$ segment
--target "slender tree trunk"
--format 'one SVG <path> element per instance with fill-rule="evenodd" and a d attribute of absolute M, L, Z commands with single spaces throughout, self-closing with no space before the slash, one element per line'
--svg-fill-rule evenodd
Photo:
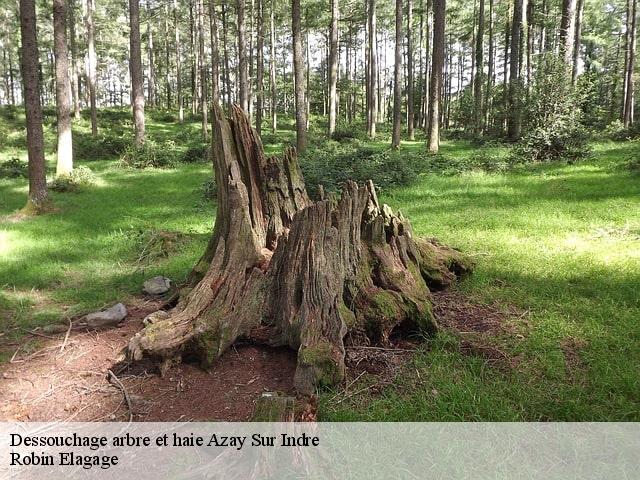
<path fill-rule="evenodd" d="M 427 16 L 425 38 L 425 57 L 424 84 L 424 90 L 423 94 L 424 98 L 424 104 L 423 108 L 424 112 L 423 129 L 424 127 L 425 138 L 428 134 L 429 123 L 430 87 L 430 80 L 431 76 L 430 72 L 431 66 L 431 47 L 432 43 L 431 39 L 433 31 L 432 16 L 432 0 L 427 0 L 426 5 L 426 14 Z"/>
<path fill-rule="evenodd" d="M 442 74 L 444 62 L 445 24 L 446 0 L 433 0 L 433 42 L 432 65 L 429 98 L 428 130 L 427 135 L 427 147 L 430 152 L 434 153 L 438 153 L 440 139 L 439 132 L 440 110 L 440 98 L 442 87 Z"/>
<path fill-rule="evenodd" d="M 197 39 L 196 16 L 196 2 L 199 0 L 189 0 L 189 13 L 190 45 L 191 93 L 191 109 L 192 115 L 196 115 L 199 101 L 198 98 L 199 94 L 198 85 L 198 50 L 196 46 Z"/>
<path fill-rule="evenodd" d="M 493 12 L 494 0 L 489 0 L 489 10 L 488 39 L 489 43 L 488 60 L 488 73 L 486 85 L 486 92 L 483 107 L 483 111 L 484 131 L 487 132 L 490 126 L 489 117 L 492 107 L 494 76 L 495 49 L 494 48 L 493 21 Z"/>
<path fill-rule="evenodd" d="M 483 101 L 484 77 L 483 73 L 484 61 L 483 57 L 484 51 L 484 0 L 479 0 L 478 13 L 478 20 L 476 37 L 475 54 L 476 76 L 474 83 L 474 132 L 479 135 L 483 132 L 484 128 Z"/>
<path fill-rule="evenodd" d="M 637 0 L 630 0 L 630 16 L 627 20 L 627 28 L 629 31 L 629 40 L 627 45 L 628 51 L 628 58 L 627 67 L 625 73 L 625 91 L 624 98 L 623 121 L 625 128 L 629 128 L 634 123 L 634 81 L 633 77 L 635 65 L 635 52 L 637 16 Z"/>
<path fill-rule="evenodd" d="M 378 74 L 377 61 L 377 29 L 376 6 L 376 0 L 368 0 L 368 26 L 369 32 L 368 55 L 369 59 L 368 78 L 369 85 L 367 103 L 368 134 L 371 139 L 375 138 L 376 134 L 377 106 L 377 78 Z"/>
<path fill-rule="evenodd" d="M 150 2 L 150 0 L 147 0 L 146 4 L 147 16 L 147 43 L 148 69 L 148 103 L 150 107 L 154 107 L 156 103 L 156 93 L 154 63 L 153 48 L 153 34 L 151 26 L 151 20 L 152 12 Z"/>
<path fill-rule="evenodd" d="M 523 0 L 515 0 L 514 3 L 513 17 L 511 29 L 511 43 L 509 93 L 508 128 L 508 136 L 511 141 L 516 141 L 520 138 L 521 132 L 521 103 L 520 99 L 521 93 L 520 67 L 521 33 L 523 9 Z"/>
<path fill-rule="evenodd" d="M 306 106 L 304 86 L 305 84 L 305 68 L 304 49 L 302 43 L 300 0 L 292 0 L 292 25 L 293 47 L 293 57 L 295 84 L 296 134 L 296 141 L 297 151 L 300 153 L 304 151 L 306 146 Z"/>
<path fill-rule="evenodd" d="M 86 0 L 85 21 L 86 37 L 88 48 L 87 77 L 88 81 L 89 98 L 92 130 L 92 135 L 97 135 L 97 109 L 96 86 L 96 74 L 97 60 L 95 46 L 95 28 L 93 16 L 94 8 L 94 0 Z"/>
<path fill-rule="evenodd" d="M 79 75 L 77 63 L 77 46 L 76 39 L 75 16 L 75 0 L 69 0 L 68 17 L 68 23 L 70 40 L 71 54 L 71 83 L 73 103 L 74 116 L 76 120 L 80 120 L 80 106 L 79 83 Z"/>
<path fill-rule="evenodd" d="M 221 6 L 222 8 L 223 45 L 224 63 L 224 80 L 226 97 L 226 101 L 227 105 L 231 105 L 231 88 L 230 73 L 229 54 L 227 46 L 227 19 L 226 21 L 228 11 L 225 6 L 224 1 Z"/>
<path fill-rule="evenodd" d="M 570 73 L 573 57 L 573 48 L 575 37 L 575 28 L 576 6 L 577 0 L 563 0 L 559 38 L 560 46 L 560 53 Z"/>
<path fill-rule="evenodd" d="M 401 132 L 401 105 L 402 101 L 401 94 L 401 89 L 402 55 L 402 40 L 403 36 L 402 29 L 402 0 L 396 0 L 395 5 L 395 45 L 394 68 L 394 96 L 393 119 L 392 148 L 399 149 Z"/>
<path fill-rule="evenodd" d="M 277 97 L 276 74 L 276 46 L 275 17 L 275 0 L 271 0 L 270 9 L 270 97 L 271 95 L 270 106 L 271 128 L 273 134 L 277 133 Z"/>
<path fill-rule="evenodd" d="M 338 47 L 339 35 L 338 31 L 339 13 L 339 4 L 338 0 L 331 0 L 331 6 L 330 40 L 329 61 L 329 93 L 328 97 L 329 107 L 328 133 L 330 138 L 334 134 L 336 126 L 337 110 L 336 100 L 337 92 L 338 66 Z"/>
<path fill-rule="evenodd" d="M 256 68 L 256 113 L 255 117 L 256 129 L 258 135 L 261 135 L 262 129 L 264 106 L 264 0 L 257 0 L 256 9 L 257 7 L 257 46 L 256 59 L 257 63 Z"/>
<path fill-rule="evenodd" d="M 237 20 L 237 38 L 238 60 L 238 74 L 239 102 L 242 109 L 248 114 L 249 112 L 249 105 L 247 71 L 247 59 L 245 23 L 245 0 L 236 0 Z"/>
<path fill-rule="evenodd" d="M 73 168 L 73 157 L 71 115 L 72 104 L 70 95 L 71 91 L 70 84 L 68 55 L 66 34 L 67 16 L 67 9 L 66 0 L 53 0 L 53 17 L 55 64 L 56 98 L 57 124 L 57 158 L 56 175 L 69 175 Z"/>
<path fill-rule="evenodd" d="M 511 35 L 511 25 L 510 18 L 512 11 L 510 3 L 509 8 L 507 12 L 504 35 L 503 69 L 503 106 L 504 112 L 502 120 L 502 128 L 506 133 L 509 104 L 509 87 L 508 89 L 509 81 L 508 77 L 509 71 L 509 58 Z"/>
<path fill-rule="evenodd" d="M 205 64 L 205 48 L 204 9 L 204 0 L 197 0 L 197 19 L 198 39 L 199 61 L 198 67 L 200 76 L 200 105 L 202 113 L 202 136 L 204 141 L 207 142 L 209 137 L 208 110 L 208 101 L 207 78 Z"/>
<path fill-rule="evenodd" d="M 171 90 L 172 90 L 170 73 L 171 69 L 171 56 L 169 44 L 170 33 L 169 32 L 169 21 L 170 15 L 169 4 L 165 2 L 164 9 L 164 20 L 163 27 L 165 62 L 164 68 L 165 80 L 165 90 L 166 108 L 170 109 L 172 105 L 172 101 Z"/>
<path fill-rule="evenodd" d="M 414 73 L 413 58 L 414 54 L 413 39 L 413 0 L 407 0 L 407 132 L 410 140 L 415 140 L 414 127 L 415 120 L 414 116 Z"/>
<path fill-rule="evenodd" d="M 134 141 L 137 146 L 141 146 L 145 140 L 145 122 L 144 111 L 145 103 L 143 85 L 140 32 L 139 13 L 139 0 L 129 0 L 130 28 L 130 58 L 129 65 L 131 81 L 131 99 L 133 111 L 134 128 L 135 136 Z"/>
<path fill-rule="evenodd" d="M 220 74 L 219 67 L 220 61 L 218 37 L 218 21 L 215 2 L 214 0 L 209 0 L 210 39 L 211 45 L 212 69 L 212 106 L 214 110 L 220 103 L 220 97 L 221 93 L 220 84 Z M 215 120 L 212 116 L 212 124 Z"/>
<path fill-rule="evenodd" d="M 182 66 L 182 61 L 180 45 L 180 36 L 178 24 L 178 0 L 173 0 L 174 29 L 175 45 L 176 69 L 176 94 L 179 118 L 181 124 L 184 120 L 184 110 L 182 88 L 182 78 L 181 74 Z"/>
<path fill-rule="evenodd" d="M 35 4 L 35 0 L 19 0 L 19 6 L 22 52 L 20 56 L 21 60 L 21 70 L 23 82 L 23 95 L 26 119 L 29 184 L 28 200 L 24 212 L 29 213 L 39 213 L 47 207 L 49 201 L 46 180 L 46 167 L 44 154 L 43 123 L 40 99 L 39 71 Z"/>
<path fill-rule="evenodd" d="M 576 15 L 575 36 L 573 54 L 572 82 L 572 86 L 575 87 L 577 81 L 578 71 L 578 66 L 580 53 L 582 26 L 584 6 L 584 0 L 577 0 L 577 11 Z"/>

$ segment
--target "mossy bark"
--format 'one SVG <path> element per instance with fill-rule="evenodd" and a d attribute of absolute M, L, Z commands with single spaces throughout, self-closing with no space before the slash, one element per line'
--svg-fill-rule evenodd
<path fill-rule="evenodd" d="M 147 355 L 163 360 L 165 365 L 185 353 L 196 354 L 204 365 L 212 363 L 240 337 L 253 337 L 251 332 L 269 330 L 269 344 L 289 347 L 299 352 L 294 384 L 300 393 L 312 393 L 318 385 L 339 383 L 344 377 L 345 337 L 349 332 L 364 342 L 385 344 L 396 326 L 405 325 L 430 333 L 438 328 L 431 312 L 430 288 L 444 288 L 458 276 L 470 270 L 470 262 L 459 252 L 432 241 L 415 239 L 408 221 L 385 205 L 380 206 L 372 182 L 362 186 L 347 181 L 340 198 L 312 201 L 308 196 L 294 150 L 287 150 L 283 157 L 265 157 L 260 140 L 241 109 L 233 106 L 230 119 L 225 118 L 221 109 L 216 107 L 214 137 L 218 205 L 215 229 L 206 251 L 191 273 L 178 303 L 171 311 L 152 314 L 150 324 L 130 340 L 127 352 L 132 361 Z"/>

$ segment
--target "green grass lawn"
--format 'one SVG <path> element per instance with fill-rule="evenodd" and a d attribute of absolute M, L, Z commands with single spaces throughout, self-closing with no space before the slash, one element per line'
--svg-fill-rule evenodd
<path fill-rule="evenodd" d="M 598 143 L 591 158 L 573 165 L 558 163 L 525 167 L 503 173 L 470 172 L 458 175 L 422 175 L 412 186 L 384 191 L 381 198 L 410 218 L 416 234 L 436 237 L 473 255 L 477 262 L 477 271 L 459 287 L 476 302 L 510 305 L 524 312 L 515 322 L 519 335 L 501 335 L 490 339 L 518 363 L 513 369 L 493 366 L 480 357 L 461 353 L 459 337 L 445 332 L 428 341 L 392 385 L 376 396 L 361 394 L 336 404 L 334 391 L 321 396 L 321 419 L 333 420 L 640 420 L 640 179 L 619 167 L 635 150 L 634 144 Z M 211 177 L 211 167 L 203 162 L 170 169 L 133 170 L 120 168 L 114 159 L 80 162 L 95 171 L 99 184 L 76 193 L 53 193 L 57 212 L 15 223 L 7 219 L 0 222 L 0 327 L 5 339 L 18 339 L 25 329 L 89 311 L 138 295 L 143 279 L 162 274 L 180 282 L 203 251 L 212 227 L 215 206 L 202 198 L 201 184 Z M 27 191 L 25 179 L 0 179 L 0 216 L 7 216 L 24 205 Z M 168 257 L 149 257 L 145 249 L 157 230 L 181 233 Z M 442 153 L 454 159 L 476 152 L 465 142 L 444 142 Z M 177 137 L 184 126 L 150 121 L 150 135 Z M 25 157 L 19 143 L 0 150 L 0 161 L 15 155 Z M 577 360 L 568 368 L 562 345 L 576 345 Z M 403 148 L 420 148 L 420 143 L 407 144 Z"/>

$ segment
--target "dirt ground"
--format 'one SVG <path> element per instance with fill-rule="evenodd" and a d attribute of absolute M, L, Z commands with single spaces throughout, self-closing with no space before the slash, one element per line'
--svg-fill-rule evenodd
<path fill-rule="evenodd" d="M 11 347 L 15 354 L 12 362 L 0 366 L 0 421 L 127 421 L 131 413 L 133 421 L 245 421 L 252 415 L 257 397 L 266 390 L 292 394 L 296 357 L 293 351 L 283 348 L 276 349 L 257 345 L 235 345 L 207 372 L 187 362 L 174 367 L 162 378 L 152 365 L 140 365 L 116 375 L 129 398 L 130 408 L 117 381 L 109 381 L 109 371 L 113 370 L 119 353 L 132 335 L 143 327 L 142 320 L 148 314 L 158 309 L 158 303 L 142 300 L 137 305 L 129 307 L 129 316 L 116 328 L 100 331 L 72 331 L 66 341 L 64 332 L 58 335 L 36 335 L 39 345 L 33 352 L 25 353 L 19 345 Z M 390 383 L 419 343 L 398 339 L 384 348 L 372 346 L 347 348 L 347 386 L 365 372 L 379 377 L 376 388 L 381 388 Z M 463 332 L 469 330 L 490 334 L 502 328 L 505 318 L 512 316 L 495 308 L 473 304 L 455 292 L 434 294 L 435 312 L 443 327 Z"/>

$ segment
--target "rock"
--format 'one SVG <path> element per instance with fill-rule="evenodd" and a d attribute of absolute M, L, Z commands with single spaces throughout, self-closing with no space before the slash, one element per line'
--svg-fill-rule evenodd
<path fill-rule="evenodd" d="M 170 315 L 168 312 L 160 310 L 161 311 L 154 312 L 148 315 L 144 318 L 143 323 L 145 327 L 154 323 L 160 320 L 166 319 L 170 317 Z"/>
<path fill-rule="evenodd" d="M 148 280 L 144 282 L 143 287 L 143 291 L 148 294 L 153 295 L 161 295 L 169 291 L 171 287 L 171 279 L 161 276 L 157 276 Z"/>
<path fill-rule="evenodd" d="M 51 325 L 46 325 L 41 328 L 42 332 L 46 334 L 54 334 L 63 333 L 67 331 L 68 329 L 68 323 L 67 325 L 61 324 L 49 324 Z"/>
<path fill-rule="evenodd" d="M 124 319 L 127 315 L 127 308 L 121 303 L 119 303 L 106 310 L 89 314 L 85 318 L 86 323 L 88 328 L 102 328 L 116 325 Z"/>

